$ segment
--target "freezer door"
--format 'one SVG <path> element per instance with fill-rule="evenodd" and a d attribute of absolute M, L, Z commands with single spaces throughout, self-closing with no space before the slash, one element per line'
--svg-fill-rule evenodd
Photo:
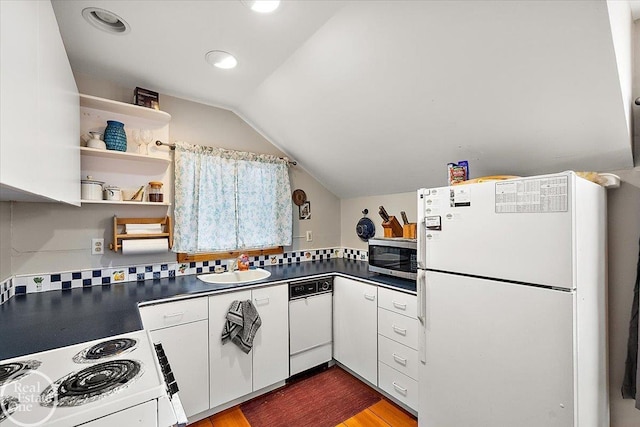
<path fill-rule="evenodd" d="M 491 182 L 423 190 L 418 195 L 418 205 L 426 224 L 419 238 L 423 267 L 436 270 L 457 272 L 486 277 L 572 289 L 576 287 L 574 252 L 574 201 L 575 175 L 570 173 L 540 177 L 526 178 L 501 182 Z M 590 216 L 592 212 L 585 210 L 581 215 Z"/>
<path fill-rule="evenodd" d="M 425 293 L 426 305 L 426 363 L 421 365 L 419 381 L 419 427 L 459 427 L 463 426 L 486 427 L 570 427 L 574 425 L 574 350 L 573 343 L 574 293 L 439 273 L 427 272 Z"/>

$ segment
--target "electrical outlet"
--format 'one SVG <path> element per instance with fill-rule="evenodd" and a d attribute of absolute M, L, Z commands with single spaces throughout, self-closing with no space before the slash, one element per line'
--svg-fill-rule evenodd
<path fill-rule="evenodd" d="M 104 252 L 104 239 L 102 238 L 93 238 L 91 241 L 91 254 L 94 255 L 102 255 Z"/>
<path fill-rule="evenodd" d="M 306 240 L 307 242 L 311 242 L 313 239 L 312 231 L 306 231 Z"/>

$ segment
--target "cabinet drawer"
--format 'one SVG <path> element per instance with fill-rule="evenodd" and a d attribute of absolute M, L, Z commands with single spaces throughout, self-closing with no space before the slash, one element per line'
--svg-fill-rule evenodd
<path fill-rule="evenodd" d="M 166 303 L 143 307 L 140 308 L 140 312 L 145 329 L 150 330 L 154 330 L 178 325 L 206 319 L 208 318 L 208 301 L 206 297 L 191 299 Z"/>
<path fill-rule="evenodd" d="M 378 333 L 395 341 L 417 350 L 418 346 L 418 323 L 417 319 L 412 318 L 392 312 L 382 308 L 378 308 Z"/>
<path fill-rule="evenodd" d="M 379 361 L 395 369 L 413 379 L 418 379 L 418 352 L 415 350 L 381 335 L 378 336 L 378 353 Z"/>
<path fill-rule="evenodd" d="M 381 287 L 378 288 L 378 306 L 397 313 L 416 318 L 417 312 L 417 296 L 396 291 Z"/>
<path fill-rule="evenodd" d="M 383 363 L 379 363 L 379 387 L 390 395 L 411 408 L 417 411 L 418 401 L 418 382 L 415 380 L 395 370 Z"/>

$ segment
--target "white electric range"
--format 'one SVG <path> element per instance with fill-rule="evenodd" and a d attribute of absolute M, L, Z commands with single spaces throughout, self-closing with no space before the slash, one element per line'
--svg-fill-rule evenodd
<path fill-rule="evenodd" d="M 140 331 L 11 359 L 0 361 L 0 427 L 19 426 L 73 426 L 81 424 L 90 427 L 129 425 L 168 427 L 186 425 L 186 417 L 180 403 L 177 386 L 164 352 L 159 345 L 154 346 L 147 332 Z"/>

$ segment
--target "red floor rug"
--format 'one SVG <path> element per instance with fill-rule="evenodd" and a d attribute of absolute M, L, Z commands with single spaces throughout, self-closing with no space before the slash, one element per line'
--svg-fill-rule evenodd
<path fill-rule="evenodd" d="M 333 427 L 381 400 L 381 395 L 371 388 L 336 366 L 308 378 L 302 379 L 277 390 L 244 403 L 240 406 L 242 411 L 252 427 L 281 427 L 286 426 Z"/>

